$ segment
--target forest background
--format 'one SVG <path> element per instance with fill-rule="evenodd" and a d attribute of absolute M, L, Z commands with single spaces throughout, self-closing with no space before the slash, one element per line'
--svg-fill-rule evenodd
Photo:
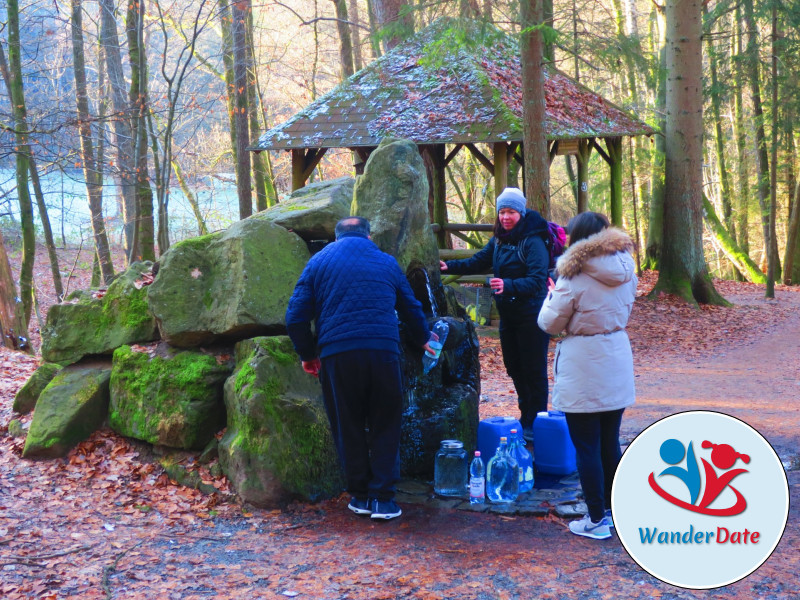
<path fill-rule="evenodd" d="M 261 133 L 278 124 L 436 18 L 446 15 L 484 20 L 522 39 L 531 32 L 544 42 L 544 60 L 655 127 L 660 133 L 624 141 L 623 225 L 637 241 L 637 258 L 642 268 L 663 268 L 680 246 L 701 249 L 685 261 L 693 262 L 686 299 L 718 303 L 718 297 L 698 289 L 697 277 L 710 282 L 709 275 L 766 283 L 768 296 L 773 282 L 795 283 L 799 278 L 797 151 L 794 118 L 798 108 L 797 70 L 800 12 L 793 3 L 748 0 L 706 3 L 617 0 L 516 1 L 462 0 L 405 3 L 394 0 L 293 0 L 269 2 L 215 0 L 45 1 L 9 0 L 0 10 L 0 61 L 5 93 L 0 95 L 0 220 L 9 250 L 22 253 L 18 292 L 5 286 L 4 297 L 21 299 L 23 320 L 16 329 L 25 332 L 41 281 L 34 281 L 32 240 L 38 237 L 50 249 L 50 275 L 58 297 L 65 289 L 55 247 L 81 243 L 96 247 L 96 285 L 114 275 L 113 247 L 125 249 L 117 268 L 135 259 L 155 259 L 175 241 L 226 227 L 230 222 L 277 203 L 291 191 L 291 168 L 288 153 L 247 152 Z M 449 220 L 492 223 L 495 214 L 493 181 L 469 153 L 461 153 L 447 168 Z M 549 193 L 543 210 L 563 224 L 577 211 L 576 157 L 559 155 L 549 169 Z M 596 152 L 589 159 L 589 209 L 608 213 L 607 166 Z M 311 177 L 318 180 L 353 174 L 352 157 L 347 150 L 329 151 Z M 670 167 L 669 139 L 700 139 L 698 148 L 672 147 L 673 163 L 686 157 L 699 177 L 686 183 L 664 174 Z M 693 106 L 670 109 L 683 80 L 690 87 L 693 68 L 701 81 Z M 689 66 L 670 58 L 670 39 L 690 40 L 684 51 Z M 519 166 L 511 168 L 510 183 L 522 183 Z M 679 111 L 697 116 L 690 126 L 680 120 Z M 701 215 L 699 225 L 681 216 L 685 212 Z"/>

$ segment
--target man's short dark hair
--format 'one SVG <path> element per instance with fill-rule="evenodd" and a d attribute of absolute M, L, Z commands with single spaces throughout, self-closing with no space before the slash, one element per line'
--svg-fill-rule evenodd
<path fill-rule="evenodd" d="M 350 233 L 360 234 L 365 237 L 368 237 L 370 233 L 370 225 L 368 220 L 359 216 L 351 216 L 340 220 L 335 227 L 335 236 L 337 240 L 345 234 Z"/>

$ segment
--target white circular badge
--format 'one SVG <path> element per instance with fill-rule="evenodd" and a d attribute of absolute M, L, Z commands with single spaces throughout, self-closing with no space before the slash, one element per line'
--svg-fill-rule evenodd
<path fill-rule="evenodd" d="M 633 560 L 654 577 L 672 585 L 693 589 L 711 589 L 731 584 L 747 576 L 765 562 L 779 542 L 788 519 L 789 489 L 785 471 L 777 454 L 761 434 L 745 423 L 731 416 L 712 411 L 690 411 L 669 416 L 651 425 L 636 437 L 624 453 L 615 476 L 612 491 L 612 508 L 615 528 L 622 544 Z"/>

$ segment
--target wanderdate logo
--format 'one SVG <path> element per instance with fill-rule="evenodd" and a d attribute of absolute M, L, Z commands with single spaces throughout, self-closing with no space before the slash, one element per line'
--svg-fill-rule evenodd
<path fill-rule="evenodd" d="M 612 491 L 612 509 L 616 531 L 622 544 L 633 560 L 655 577 L 676 586 L 694 589 L 707 589 L 724 586 L 746 577 L 767 560 L 779 542 L 788 519 L 789 497 L 788 482 L 780 459 L 763 436 L 747 424 L 731 416 L 711 411 L 691 411 L 670 416 L 651 425 L 636 438 L 625 451 L 616 474 Z"/>
<path fill-rule="evenodd" d="M 749 471 L 743 468 L 731 469 L 737 461 L 750 462 L 749 455 L 737 452 L 730 444 L 715 444 L 705 439 L 700 446 L 704 449 L 711 449 L 710 462 L 704 458 L 700 458 L 703 468 L 701 473 L 693 446 L 693 442 L 689 442 L 687 449 L 680 440 L 670 438 L 661 444 L 660 455 L 664 462 L 671 465 L 661 472 L 658 477 L 671 476 L 676 477 L 685 485 L 689 495 L 689 503 L 676 497 L 665 490 L 657 483 L 655 473 L 651 472 L 648 478 L 649 485 L 658 495 L 674 505 L 696 513 L 718 516 L 731 516 L 741 514 L 747 506 L 747 499 L 731 483 L 734 478 Z M 735 503 L 729 506 L 714 508 L 710 507 L 727 488 L 735 494 Z"/>

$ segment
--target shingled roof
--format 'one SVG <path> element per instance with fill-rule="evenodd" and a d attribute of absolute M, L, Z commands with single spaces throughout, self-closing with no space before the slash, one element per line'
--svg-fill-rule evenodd
<path fill-rule="evenodd" d="M 442 17 L 366 67 L 286 121 L 263 134 L 253 150 L 314 148 L 375 147 L 386 136 L 402 137 L 420 144 L 509 142 L 523 140 L 521 70 L 518 44 L 515 38 L 488 24 Z M 545 71 L 546 133 L 549 140 L 644 135 L 653 134 L 653 129 L 551 66 Z"/>

